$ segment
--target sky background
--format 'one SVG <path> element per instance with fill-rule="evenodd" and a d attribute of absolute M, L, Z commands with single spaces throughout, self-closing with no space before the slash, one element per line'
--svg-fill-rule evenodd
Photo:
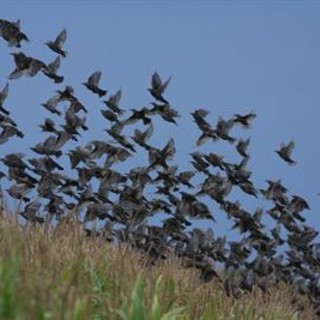
<path fill-rule="evenodd" d="M 99 114 L 103 104 L 81 85 L 92 72 L 102 70 L 101 86 L 113 93 L 121 87 L 123 93 L 122 106 L 126 108 L 138 108 L 149 105 L 152 100 L 147 90 L 153 72 L 157 71 L 164 80 L 173 77 L 165 95 L 182 116 L 178 127 L 155 120 L 155 130 L 150 144 L 160 147 L 165 145 L 169 137 L 174 137 L 177 145 L 177 155 L 174 162 L 188 169 L 188 153 L 196 150 L 195 142 L 200 133 L 192 122 L 190 112 L 199 107 L 210 110 L 210 123 L 215 124 L 219 115 L 229 119 L 235 113 L 247 113 L 253 110 L 257 115 L 250 130 L 237 129 L 232 132 L 239 137 L 251 137 L 249 168 L 253 171 L 253 180 L 259 188 L 266 188 L 265 179 L 275 180 L 280 179 L 289 190 L 289 194 L 298 194 L 306 198 L 313 210 L 306 212 L 308 222 L 320 230 L 320 181 L 319 121 L 320 117 L 320 3 L 303 1 L 193 1 L 19 1 L 0 1 L 1 18 L 12 20 L 21 19 L 22 30 L 29 36 L 31 42 L 22 44 L 22 52 L 50 63 L 56 56 L 43 43 L 54 38 L 63 28 L 67 28 L 68 38 L 65 47 L 69 56 L 61 62 L 60 74 L 65 76 L 64 85 L 54 85 L 52 81 L 42 75 L 10 81 L 10 95 L 6 103 L 18 125 L 27 134 L 24 140 L 13 139 L 0 147 L 0 154 L 19 151 L 29 154 L 28 148 L 46 137 L 37 126 L 50 114 L 40 106 L 67 83 L 75 87 L 76 95 L 89 109 L 88 122 L 91 131 L 84 135 L 84 143 L 94 139 L 109 139 L 103 131 L 107 123 Z M 18 49 L 9 48 L 1 38 L 0 45 L 0 88 L 4 86 L 14 65 L 9 53 Z M 289 166 L 275 154 L 281 142 L 287 142 L 293 138 L 297 144 L 292 156 L 297 162 L 297 166 Z M 240 160 L 233 147 L 226 143 L 209 143 L 198 150 L 222 153 L 230 161 Z M 239 193 L 233 196 L 252 210 L 258 205 L 268 206 L 262 201 L 255 202 Z M 229 225 L 221 219 L 217 232 L 229 232 Z M 129 166 L 141 163 L 146 157 L 141 153 Z"/>

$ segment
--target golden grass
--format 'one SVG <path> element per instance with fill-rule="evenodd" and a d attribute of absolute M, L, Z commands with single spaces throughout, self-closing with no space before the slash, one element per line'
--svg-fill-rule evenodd
<path fill-rule="evenodd" d="M 147 264 L 142 256 L 126 246 L 116 246 L 108 244 L 102 238 L 87 237 L 76 222 L 62 223 L 55 228 L 31 225 L 21 226 L 12 218 L 5 217 L 0 219 L 0 319 L 57 319 L 61 320 L 100 319 L 134 319 L 138 320 L 169 319 L 211 320 L 218 319 L 315 319 L 310 306 L 304 300 L 305 310 L 299 314 L 293 308 L 291 303 L 293 296 L 290 287 L 280 286 L 271 290 L 266 294 L 257 289 L 237 300 L 226 296 L 218 282 L 200 283 L 198 270 L 182 268 L 180 260 L 173 257 L 154 266 Z"/>

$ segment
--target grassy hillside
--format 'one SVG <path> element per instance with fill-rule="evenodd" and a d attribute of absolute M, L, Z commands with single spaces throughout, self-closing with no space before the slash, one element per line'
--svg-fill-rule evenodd
<path fill-rule="evenodd" d="M 142 256 L 126 247 L 117 247 L 110 245 L 101 237 L 86 237 L 80 226 L 71 221 L 63 221 L 55 229 L 31 225 L 21 226 L 13 219 L 2 217 L 0 223 L 0 319 L 64 319 L 69 320 L 92 319 L 132 319 L 136 320 L 203 319 L 209 320 L 222 319 L 313 319 L 311 308 L 305 303 L 304 311 L 299 313 L 292 308 L 293 293 L 286 286 L 271 289 L 266 296 L 256 289 L 249 295 L 245 295 L 236 300 L 226 296 L 218 282 L 200 283 L 198 271 L 182 267 L 180 262 L 174 257 L 155 266 L 149 265 Z"/>

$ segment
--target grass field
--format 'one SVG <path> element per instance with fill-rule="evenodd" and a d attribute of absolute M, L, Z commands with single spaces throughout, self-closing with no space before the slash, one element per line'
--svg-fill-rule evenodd
<path fill-rule="evenodd" d="M 246 294 L 236 300 L 225 295 L 218 282 L 200 283 L 198 270 L 183 268 L 179 260 L 174 257 L 155 266 L 148 265 L 142 256 L 126 247 L 112 246 L 100 237 L 86 237 L 80 226 L 75 222 L 62 223 L 55 228 L 49 227 L 40 227 L 33 225 L 21 226 L 13 218 L 1 217 L 0 225 L 0 319 L 52 319 L 56 320 L 105 319 L 151 320 L 194 319 L 210 320 L 221 319 L 280 319 L 315 319 L 307 301 L 303 312 L 299 313 L 293 309 L 291 302 L 293 298 L 290 288 L 284 286 L 272 289 L 265 295 L 257 288 L 250 295 Z"/>

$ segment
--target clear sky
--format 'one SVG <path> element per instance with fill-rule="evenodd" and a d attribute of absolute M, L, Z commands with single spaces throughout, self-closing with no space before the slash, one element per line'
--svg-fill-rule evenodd
<path fill-rule="evenodd" d="M 309 216 L 308 221 L 320 230 L 320 197 L 316 195 L 320 190 L 320 151 L 319 147 L 320 127 L 320 3 L 311 1 L 105 1 L 2 1 L 0 3 L 1 18 L 12 20 L 21 19 L 22 29 L 30 38 L 30 43 L 23 45 L 22 49 L 26 54 L 42 59 L 47 63 L 56 57 L 43 43 L 52 39 L 65 27 L 68 31 L 68 37 L 65 47 L 69 54 L 62 62 L 60 73 L 65 76 L 65 84 L 73 85 L 79 98 L 90 110 L 88 121 L 91 131 L 85 135 L 84 142 L 97 138 L 108 138 L 103 131 L 107 124 L 99 114 L 102 103 L 81 85 L 92 72 L 99 69 L 103 72 L 101 86 L 113 92 L 122 87 L 123 93 L 122 105 L 128 108 L 138 108 L 149 104 L 152 99 L 146 90 L 150 85 L 151 74 L 156 70 L 164 80 L 171 75 L 172 80 L 166 94 L 172 105 L 182 115 L 178 128 L 158 121 L 151 143 L 162 147 L 170 136 L 176 139 L 178 152 L 175 162 L 187 167 L 187 153 L 196 150 L 195 142 L 199 132 L 193 124 L 190 112 L 199 107 L 209 109 L 211 122 L 215 123 L 219 115 L 229 119 L 234 113 L 256 112 L 257 116 L 250 131 L 234 130 L 241 137 L 251 137 L 250 153 L 251 157 L 249 168 L 254 172 L 253 179 L 259 188 L 266 187 L 265 179 L 279 179 L 290 189 L 289 194 L 299 194 L 307 199 L 312 209 L 305 214 Z M 0 154 L 21 151 L 28 153 L 28 146 L 45 138 L 37 126 L 45 117 L 50 116 L 40 105 L 62 87 L 41 75 L 34 78 L 23 78 L 11 82 L 11 91 L 7 104 L 19 126 L 26 134 L 26 140 L 12 139 L 10 143 L 0 146 Z M 1 39 L 0 46 L 0 88 L 5 85 L 7 76 L 14 68 L 12 57 L 8 55 L 12 50 Z M 299 163 L 295 166 L 288 166 L 274 152 L 282 142 L 287 142 L 294 138 L 296 146 L 292 157 Z M 224 152 L 227 159 L 239 159 L 230 144 L 208 144 L 199 150 Z M 250 200 L 238 198 L 250 207 Z"/>

